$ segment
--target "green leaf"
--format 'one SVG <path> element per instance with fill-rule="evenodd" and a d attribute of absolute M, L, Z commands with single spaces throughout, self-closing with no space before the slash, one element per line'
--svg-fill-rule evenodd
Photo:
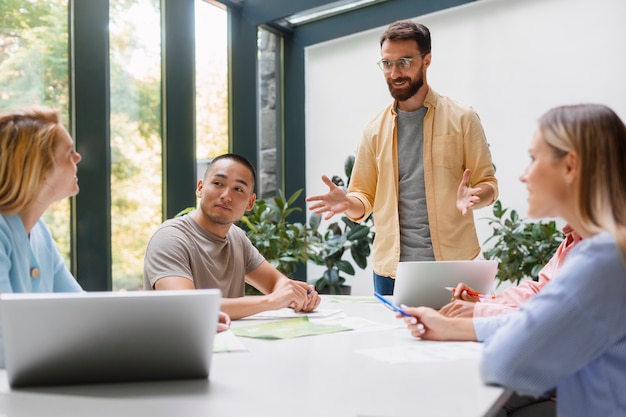
<path fill-rule="evenodd" d="M 195 207 L 188 207 L 184 209 L 177 213 L 174 217 L 179 217 L 188 214 L 196 209 Z"/>
<path fill-rule="evenodd" d="M 322 216 L 321 214 L 312 213 L 309 218 L 309 227 L 315 231 L 317 231 L 321 222 Z"/>
<path fill-rule="evenodd" d="M 368 226 L 362 225 L 357 225 L 353 227 L 347 232 L 346 240 L 358 240 L 366 237 L 369 235 L 370 229 Z"/>
<path fill-rule="evenodd" d="M 290 206 L 295 202 L 300 195 L 302 193 L 303 189 L 299 189 L 291 195 L 287 201 L 287 205 Z"/>
<path fill-rule="evenodd" d="M 367 257 L 369 254 L 369 246 L 367 246 L 367 255 L 363 252 L 359 251 L 359 247 L 355 245 L 351 247 L 351 253 L 352 257 L 359 268 L 364 269 L 367 267 Z"/>
<path fill-rule="evenodd" d="M 328 280 L 324 277 L 322 277 L 317 280 L 316 279 L 315 285 L 316 291 L 320 292 L 325 289 L 328 284 Z"/>
<path fill-rule="evenodd" d="M 354 268 L 350 262 L 342 260 L 339 260 L 335 262 L 335 267 L 339 270 L 349 275 L 355 275 L 355 271 Z"/>
<path fill-rule="evenodd" d="M 355 157 L 354 155 L 349 155 L 346 159 L 344 163 L 344 170 L 345 174 L 348 179 L 348 184 L 349 184 L 353 168 L 354 167 Z"/>
<path fill-rule="evenodd" d="M 258 233 L 258 231 L 247 216 L 243 216 L 241 219 L 242 222 L 254 233 Z"/>

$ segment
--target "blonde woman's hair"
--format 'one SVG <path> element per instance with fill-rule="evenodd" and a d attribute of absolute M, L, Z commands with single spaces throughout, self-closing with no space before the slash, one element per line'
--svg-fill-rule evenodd
<path fill-rule="evenodd" d="M 556 157 L 561 157 L 573 151 L 580 160 L 580 172 L 577 193 L 577 210 L 584 227 L 592 232 L 608 231 L 614 236 L 621 250 L 622 254 L 626 259 L 626 126 L 616 113 L 607 106 L 598 104 L 581 104 L 557 107 L 550 110 L 539 119 L 539 128 L 547 144 L 553 148 Z"/>
<path fill-rule="evenodd" d="M 58 111 L 45 107 L 31 107 L 0 114 L 0 214 L 16 214 L 34 202 L 37 197 L 46 175 L 52 168 L 54 164 L 54 152 L 60 127 L 60 117 Z"/>

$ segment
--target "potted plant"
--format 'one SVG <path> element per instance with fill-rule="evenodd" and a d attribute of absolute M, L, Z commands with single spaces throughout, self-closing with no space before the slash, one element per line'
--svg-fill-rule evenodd
<path fill-rule="evenodd" d="M 345 284 L 345 278 L 340 274 L 355 275 L 355 269 L 351 261 L 342 258 L 346 252 L 350 254 L 352 259 L 360 269 L 365 269 L 367 265 L 367 259 L 371 252 L 371 246 L 374 236 L 372 216 L 361 223 L 356 223 L 344 216 L 341 219 L 343 226 L 336 222 L 331 223 L 325 232 L 321 233 L 319 229 L 322 216 L 314 213 L 309 217 L 309 227 L 318 238 L 321 244 L 320 250 L 309 258 L 315 263 L 326 267 L 321 277 L 317 278 L 314 282 L 316 290 L 321 293 L 340 294 L 351 294 L 351 288 Z M 348 185 L 350 180 L 355 158 L 351 155 L 346 158 L 344 166 Z M 335 185 L 346 189 L 346 186 L 340 176 L 333 176 L 331 180 Z"/>
<path fill-rule="evenodd" d="M 318 251 L 319 239 L 305 224 L 298 222 L 289 222 L 288 218 L 294 211 L 301 211 L 301 207 L 293 207 L 293 204 L 303 191 L 300 189 L 292 194 L 289 198 L 285 198 L 282 192 L 270 199 L 260 199 L 255 202 L 253 209 L 245 214 L 237 224 L 246 232 L 247 236 L 267 261 L 288 277 L 296 280 L 295 275 L 299 265 L 304 265 L 311 256 Z M 246 294 L 260 294 L 257 290 L 246 284 Z"/>
<path fill-rule="evenodd" d="M 321 215 L 312 214 L 309 220 L 309 225 L 313 231 L 319 238 L 322 245 L 319 251 L 310 258 L 315 263 L 326 267 L 322 275 L 313 282 L 318 293 L 343 294 L 351 294 L 351 288 L 345 284 L 345 278 L 340 274 L 343 273 L 354 276 L 355 268 L 349 260 L 343 259 L 343 255 L 348 250 L 357 266 L 363 269 L 367 266 L 367 258 L 370 253 L 370 246 L 373 239 L 373 233 L 369 225 L 354 223 L 345 216 L 341 219 L 344 224 L 343 229 L 337 222 L 331 223 L 323 234 L 318 231 L 321 220 Z"/>
<path fill-rule="evenodd" d="M 498 270 L 496 276 L 499 285 L 505 281 L 509 281 L 517 285 L 524 278 L 530 278 L 538 281 L 538 273 L 553 255 L 564 238 L 564 234 L 559 230 L 554 220 L 546 222 L 539 221 L 535 222 L 526 221 L 519 216 L 516 210 L 503 208 L 501 201 L 497 200 L 493 207 L 493 217 L 488 219 L 490 224 L 493 228 L 493 234 L 485 240 L 484 245 L 490 242 L 494 245 L 489 249 L 483 252 L 484 259 L 499 260 Z M 509 216 L 505 216 L 508 210 Z"/>
<path fill-rule="evenodd" d="M 304 265 L 318 244 L 318 240 L 313 233 L 305 224 L 298 222 L 289 222 L 288 218 L 294 211 L 301 211 L 301 208 L 292 206 L 302 192 L 302 189 L 295 191 L 287 200 L 281 190 L 277 196 L 269 200 L 257 200 L 252 210 L 246 213 L 239 222 L 239 226 L 243 228 L 254 246 L 259 250 L 266 260 L 284 274 L 293 279 L 299 263 Z"/>

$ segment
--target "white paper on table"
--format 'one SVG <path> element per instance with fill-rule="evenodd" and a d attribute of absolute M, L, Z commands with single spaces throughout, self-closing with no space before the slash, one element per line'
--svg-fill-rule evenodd
<path fill-rule="evenodd" d="M 349 316 L 344 314 L 318 320 L 316 322 L 324 324 L 340 325 L 356 331 L 375 331 L 388 330 L 403 327 L 402 323 L 398 323 L 397 325 L 386 324 L 373 321 L 361 317 Z"/>
<path fill-rule="evenodd" d="M 482 343 L 474 342 L 436 342 L 415 340 L 415 343 L 399 346 L 395 346 L 358 350 L 356 352 L 370 357 L 374 359 L 394 364 L 401 363 L 423 363 L 449 361 L 479 358 L 482 352 Z"/>
<path fill-rule="evenodd" d="M 267 320 L 278 319 L 293 318 L 307 316 L 311 319 L 324 318 L 342 312 L 340 309 L 320 309 L 310 312 L 296 312 L 290 308 L 283 308 L 278 310 L 272 310 L 261 312 L 244 318 L 241 320 L 248 320 L 252 319 Z"/>
<path fill-rule="evenodd" d="M 213 353 L 234 352 L 243 351 L 247 351 L 248 349 L 234 333 L 230 329 L 219 333 L 215 336 L 213 349 Z"/>

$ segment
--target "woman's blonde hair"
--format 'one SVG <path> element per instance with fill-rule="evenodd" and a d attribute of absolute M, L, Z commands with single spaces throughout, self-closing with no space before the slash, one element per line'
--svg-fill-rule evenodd
<path fill-rule="evenodd" d="M 52 168 L 54 164 L 54 152 L 60 127 L 60 117 L 58 111 L 45 107 L 31 107 L 0 114 L 0 214 L 16 214 L 34 202 L 44 181 L 46 175 Z"/>
<path fill-rule="evenodd" d="M 607 106 L 598 104 L 582 104 L 557 107 L 548 111 L 539 120 L 539 128 L 547 144 L 553 148 L 557 157 L 563 156 L 573 151 L 580 161 L 580 173 L 577 191 L 577 210 L 584 228 L 592 232 L 608 231 L 615 237 L 624 257 L 626 256 L 626 126 L 616 113 Z"/>

